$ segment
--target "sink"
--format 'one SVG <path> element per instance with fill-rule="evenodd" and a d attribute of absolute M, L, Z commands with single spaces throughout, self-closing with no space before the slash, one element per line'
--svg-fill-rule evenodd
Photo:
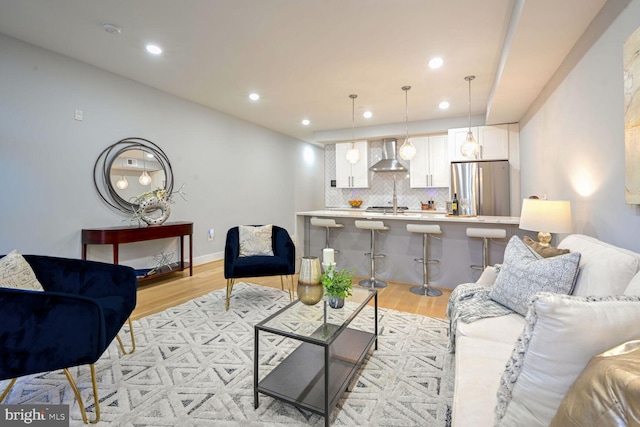
<path fill-rule="evenodd" d="M 393 215 L 393 213 L 371 212 L 364 212 L 363 211 L 362 216 L 367 218 L 372 217 L 380 217 L 385 218 L 383 217 L 392 218 L 418 218 L 422 216 L 422 214 L 418 213 L 398 213 L 397 215 Z"/>

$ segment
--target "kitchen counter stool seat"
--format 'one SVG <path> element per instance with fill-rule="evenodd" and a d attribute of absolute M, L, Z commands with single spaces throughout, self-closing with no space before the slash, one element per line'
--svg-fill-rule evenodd
<path fill-rule="evenodd" d="M 480 228 L 466 228 L 466 234 L 468 237 L 479 238 L 483 238 L 483 243 L 482 266 L 478 265 L 471 265 L 471 268 L 474 269 L 484 271 L 489 264 L 489 239 L 502 239 L 506 237 L 506 229 Z"/>
<path fill-rule="evenodd" d="M 330 241 L 330 228 L 343 228 L 345 224 L 336 223 L 335 219 L 328 218 L 324 218 L 312 217 L 310 220 L 310 224 L 314 226 L 323 227 L 325 228 L 325 248 L 331 248 Z M 340 251 L 335 249 L 334 248 L 334 252 L 338 253 Z"/>
<path fill-rule="evenodd" d="M 439 260 L 429 259 L 429 238 L 431 234 L 441 234 L 442 232 L 439 225 L 427 224 L 407 224 L 406 228 L 408 232 L 417 233 L 422 234 L 423 238 L 422 253 L 422 258 L 416 258 L 415 261 L 423 264 L 423 284 L 419 286 L 416 286 L 409 288 L 412 293 L 424 296 L 438 296 L 442 295 L 442 290 L 431 288 L 428 284 L 428 264 L 439 263 Z"/>
<path fill-rule="evenodd" d="M 369 256 L 371 264 L 370 278 L 359 282 L 360 286 L 368 288 L 383 288 L 387 286 L 387 283 L 381 280 L 375 278 L 375 260 L 387 256 L 383 254 L 375 254 L 375 231 L 384 231 L 389 230 L 389 227 L 384 225 L 383 221 L 363 220 L 355 220 L 355 228 L 366 230 L 370 230 L 371 234 L 370 252 L 364 254 Z"/>

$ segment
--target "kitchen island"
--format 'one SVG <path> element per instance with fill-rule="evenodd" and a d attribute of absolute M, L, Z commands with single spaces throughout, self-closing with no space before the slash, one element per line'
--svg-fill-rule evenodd
<path fill-rule="evenodd" d="M 430 258 L 440 260 L 439 264 L 429 264 L 429 284 L 440 288 L 454 288 L 457 284 L 476 281 L 481 272 L 469 266 L 482 264 L 482 239 L 466 237 L 466 228 L 502 228 L 506 230 L 506 238 L 491 241 L 489 247 L 491 264 L 502 262 L 505 245 L 513 235 L 523 236 L 536 234 L 518 229 L 519 217 L 478 216 L 474 217 L 450 216 L 443 212 L 423 211 L 406 211 L 397 214 L 377 212 L 369 212 L 364 209 L 325 209 L 297 213 L 295 238 L 299 256 L 317 256 L 321 259 L 325 241 L 325 228 L 310 225 L 310 218 L 314 217 L 335 219 L 337 223 L 343 224 L 345 228 L 331 229 L 331 246 L 340 252 L 336 255 L 337 268 L 353 270 L 357 276 L 370 277 L 370 260 L 364 253 L 369 251 L 370 243 L 370 232 L 355 228 L 355 220 L 375 220 L 382 221 L 391 229 L 376 234 L 376 251 L 387 256 L 376 260 L 376 275 L 379 279 L 416 284 L 422 284 L 422 265 L 413 260 L 422 256 L 422 235 L 408 232 L 405 225 L 412 223 L 422 224 L 431 223 L 440 225 L 443 234 L 430 239 Z"/>

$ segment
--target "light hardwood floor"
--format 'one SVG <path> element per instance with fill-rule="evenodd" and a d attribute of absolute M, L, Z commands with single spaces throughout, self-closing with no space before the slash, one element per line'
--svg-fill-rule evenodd
<path fill-rule="evenodd" d="M 157 279 L 144 282 L 139 285 L 137 296 L 137 305 L 132 315 L 132 319 L 138 319 L 186 302 L 193 299 L 219 289 L 226 289 L 226 280 L 223 273 L 224 269 L 223 261 L 220 260 L 193 267 L 193 276 L 189 276 L 187 271 Z M 424 297 L 411 293 L 409 289 L 413 284 L 388 281 L 389 286 L 379 290 L 378 302 L 380 307 L 444 319 L 448 299 L 451 293 L 451 289 L 442 289 L 443 295 L 436 297 Z M 259 277 L 239 280 L 249 283 L 273 287 L 280 289 L 280 277 Z M 297 275 L 294 279 L 294 291 L 297 284 Z M 355 283 L 362 278 L 353 278 Z"/>

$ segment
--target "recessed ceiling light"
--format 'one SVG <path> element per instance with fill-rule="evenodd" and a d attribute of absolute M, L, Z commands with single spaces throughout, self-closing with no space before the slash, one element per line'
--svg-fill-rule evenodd
<path fill-rule="evenodd" d="M 146 46 L 146 50 L 150 53 L 155 55 L 159 55 L 162 53 L 162 49 L 158 46 L 153 44 L 149 44 Z"/>
<path fill-rule="evenodd" d="M 448 109 L 450 107 L 450 103 L 446 101 L 443 101 L 439 103 L 439 108 L 442 110 Z"/>
<path fill-rule="evenodd" d="M 249 97 L 252 101 L 256 101 L 260 99 L 260 95 L 256 93 L 251 93 L 249 96 Z"/>
<path fill-rule="evenodd" d="M 122 29 L 118 26 L 110 23 L 103 23 L 102 25 L 103 29 L 108 33 L 117 35 L 121 34 Z"/>
<path fill-rule="evenodd" d="M 302 125 L 307 126 L 310 124 L 310 120 L 306 119 L 304 119 L 301 121 Z"/>
<path fill-rule="evenodd" d="M 429 67 L 433 69 L 435 69 L 440 68 L 443 64 L 443 59 L 439 57 L 435 57 L 431 59 L 430 59 L 428 63 Z"/>
<path fill-rule="evenodd" d="M 373 115 L 371 111 L 367 111 L 363 112 L 363 117 L 368 119 L 372 117 L 372 115 Z"/>

